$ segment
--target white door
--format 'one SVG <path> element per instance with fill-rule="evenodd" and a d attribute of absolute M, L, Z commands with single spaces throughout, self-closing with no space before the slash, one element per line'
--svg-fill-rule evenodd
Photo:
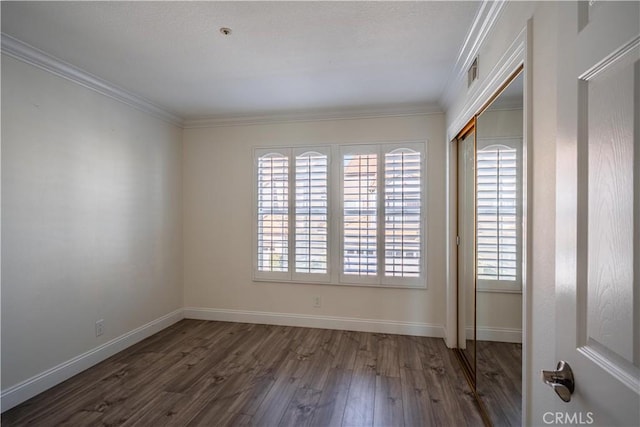
<path fill-rule="evenodd" d="M 569 403 L 559 404 L 554 415 L 546 415 L 545 423 L 558 416 L 553 422 L 615 426 L 640 426 L 640 2 L 579 2 L 563 3 L 559 5 L 558 111 L 556 254 L 556 356 L 571 366 L 575 379 L 575 390 Z"/>

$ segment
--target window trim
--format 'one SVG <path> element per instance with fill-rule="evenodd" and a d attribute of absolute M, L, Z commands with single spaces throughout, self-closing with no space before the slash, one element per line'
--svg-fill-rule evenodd
<path fill-rule="evenodd" d="M 428 141 L 411 140 L 394 142 L 334 143 L 327 145 L 310 145 L 296 144 L 277 146 L 255 146 L 251 148 L 253 161 L 251 202 L 252 210 L 252 278 L 254 282 L 268 282 L 306 284 L 318 284 L 336 286 L 352 286 L 384 288 L 428 289 L 427 283 L 428 265 L 427 259 L 428 185 L 427 175 Z M 420 252 L 420 276 L 416 278 L 384 276 L 384 252 L 384 221 L 378 221 L 377 230 L 378 274 L 374 276 L 359 276 L 345 275 L 343 271 L 343 189 L 344 185 L 342 176 L 343 152 L 345 148 L 349 150 L 370 150 L 378 155 L 377 167 L 378 173 L 377 191 L 379 196 L 377 201 L 378 217 L 384 219 L 384 154 L 402 148 L 408 148 L 421 153 L 421 169 Z M 327 274 L 295 273 L 295 157 L 306 152 L 314 152 L 327 153 L 328 157 L 328 223 L 327 248 L 328 252 L 327 267 Z M 289 264 L 289 272 L 258 272 L 258 158 L 270 153 L 286 154 L 289 159 L 289 222 L 288 226 Z"/>

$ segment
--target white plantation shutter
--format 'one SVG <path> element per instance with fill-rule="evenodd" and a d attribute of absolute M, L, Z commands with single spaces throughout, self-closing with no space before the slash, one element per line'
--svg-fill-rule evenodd
<path fill-rule="evenodd" d="M 364 153 L 362 154 L 343 154 L 343 255 L 343 274 L 358 276 L 377 276 L 377 257 L 378 181 L 377 153 Z"/>
<path fill-rule="evenodd" d="M 358 145 L 341 146 L 341 205 L 342 220 L 341 241 L 341 261 L 340 282 L 375 285 L 424 287 L 424 217 L 423 212 L 425 143 L 403 143 L 399 144 Z"/>
<path fill-rule="evenodd" d="M 385 220 L 384 224 L 385 232 L 385 276 L 402 277 L 419 277 L 421 264 L 421 195 L 421 153 L 413 150 L 403 148 L 385 154 L 384 172 L 385 176 Z"/>
<path fill-rule="evenodd" d="M 519 184 L 517 149 L 502 145 L 492 145 L 477 152 L 477 272 L 479 281 L 501 281 L 516 282 L 520 279 L 518 242 L 520 238 L 519 233 Z"/>
<path fill-rule="evenodd" d="M 424 249 L 425 235 L 424 215 L 425 143 L 411 142 L 390 144 L 281 147 L 271 149 L 259 148 L 254 150 L 256 220 L 254 224 L 254 280 L 265 281 L 394 286 L 399 287 L 425 287 Z M 332 156 L 339 161 L 331 162 Z"/>
<path fill-rule="evenodd" d="M 275 153 L 270 153 L 259 157 L 257 169 L 258 207 L 258 225 L 257 229 L 258 239 L 258 271 L 265 272 L 287 272 L 289 248 L 288 239 L 289 217 L 289 160 L 287 154 Z"/>
<path fill-rule="evenodd" d="M 317 152 L 305 152 L 295 157 L 295 273 L 310 273 L 315 275 L 328 273 L 328 155 Z"/>

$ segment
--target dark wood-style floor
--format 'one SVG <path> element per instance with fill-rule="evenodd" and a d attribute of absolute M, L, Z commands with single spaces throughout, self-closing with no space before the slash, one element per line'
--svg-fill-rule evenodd
<path fill-rule="evenodd" d="M 495 427 L 510 426 L 521 426 L 522 376 L 522 344 L 495 342 L 489 342 L 477 341 L 477 369 L 476 384 L 478 393 L 484 404 L 492 423 Z"/>
<path fill-rule="evenodd" d="M 164 425 L 222 426 L 226 425 L 289 426 L 481 426 L 482 422 L 473 397 L 454 356 L 441 339 L 304 328 L 189 320 L 184 320 L 1 415 L 2 426 L 31 425 L 51 426 L 56 425 L 82 426 L 127 425 L 155 426 Z"/>

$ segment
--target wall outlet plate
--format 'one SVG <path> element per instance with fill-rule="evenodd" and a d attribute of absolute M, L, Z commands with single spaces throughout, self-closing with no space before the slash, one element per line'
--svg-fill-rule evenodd
<path fill-rule="evenodd" d="M 313 299 L 313 307 L 316 308 L 320 308 L 321 306 L 321 297 L 317 296 L 314 296 Z"/>
<path fill-rule="evenodd" d="M 95 326 L 95 331 L 96 337 L 103 335 L 104 331 L 104 319 L 99 319 L 101 320 L 96 321 Z"/>

